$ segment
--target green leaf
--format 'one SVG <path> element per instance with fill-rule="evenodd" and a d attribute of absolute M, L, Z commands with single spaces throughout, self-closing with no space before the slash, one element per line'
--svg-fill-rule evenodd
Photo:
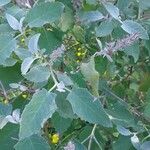
<path fill-rule="evenodd" d="M 150 102 L 150 89 L 148 89 L 146 96 L 146 100 L 149 104 Z"/>
<path fill-rule="evenodd" d="M 11 114 L 12 109 L 12 105 L 8 104 L 7 105 L 2 103 L 0 103 L 0 129 L 2 129 L 7 123 L 7 119 L 5 119 L 6 116 Z"/>
<path fill-rule="evenodd" d="M 119 10 L 116 6 L 111 3 L 107 2 L 108 3 L 104 3 L 104 5 L 106 9 L 112 17 L 118 20 L 120 20 L 119 15 Z"/>
<path fill-rule="evenodd" d="M 11 15 L 6 13 L 6 17 L 7 21 L 11 28 L 15 30 L 19 30 L 20 31 L 22 27 L 20 23 L 15 17 Z"/>
<path fill-rule="evenodd" d="M 150 5 L 149 0 L 139 0 L 139 6 L 142 11 L 147 9 L 150 8 Z"/>
<path fill-rule="evenodd" d="M 19 59 L 23 60 L 28 57 L 31 57 L 33 55 L 26 49 L 22 48 L 18 48 L 14 51 L 15 53 L 19 58 Z"/>
<path fill-rule="evenodd" d="M 76 40 L 84 43 L 85 41 L 85 32 L 81 26 L 75 25 L 73 29 L 73 35 L 75 36 Z"/>
<path fill-rule="evenodd" d="M 49 67 L 43 66 L 39 65 L 41 66 L 35 66 L 32 68 L 31 69 L 25 76 L 25 78 L 29 80 L 30 81 L 37 83 L 38 82 L 42 82 L 47 81 L 50 76 L 50 72 L 48 68 Z"/>
<path fill-rule="evenodd" d="M 20 64 L 15 64 L 15 66 L 9 67 L 1 67 L 0 65 L 0 81 L 1 79 L 3 86 L 4 84 L 5 89 L 9 89 L 9 87 L 10 89 L 9 84 L 12 83 L 18 82 L 22 80 L 22 78 L 20 70 Z"/>
<path fill-rule="evenodd" d="M 55 99 L 56 95 L 52 93 L 47 92 L 45 89 L 42 89 L 34 94 L 31 100 L 28 105 L 26 105 L 25 109 L 24 109 L 22 114 L 21 117 L 20 129 L 19 136 L 20 139 L 24 139 L 24 138 L 29 136 L 40 132 L 40 130 L 43 126 L 45 121 L 52 116 L 52 115 L 55 111 L 57 107 L 56 108 Z"/>
<path fill-rule="evenodd" d="M 114 103 L 116 104 L 113 104 L 112 108 L 106 111 L 113 117 L 112 122 L 116 125 L 120 125 L 126 127 L 132 126 L 133 128 L 136 124 L 135 119 L 133 115 L 126 109 L 128 108 L 125 108 L 125 106 L 118 102 Z"/>
<path fill-rule="evenodd" d="M 66 97 L 67 95 L 68 94 L 64 93 L 59 92 L 57 95 L 56 99 L 56 103 L 58 108 L 57 111 L 59 114 L 61 116 L 65 118 L 75 118 L 71 105 L 67 99 L 66 101 Z"/>
<path fill-rule="evenodd" d="M 109 118 L 101 104 L 99 100 L 95 100 L 94 102 L 94 97 L 89 93 L 87 89 L 81 88 L 77 88 L 79 89 L 73 89 L 69 95 L 68 94 L 67 98 L 71 104 L 74 112 L 76 114 L 82 119 L 91 123 L 95 124 L 99 124 L 104 126 L 105 127 L 111 127 L 112 125 Z"/>
<path fill-rule="evenodd" d="M 150 146 L 150 141 L 147 141 L 145 142 L 141 145 L 140 150 L 149 150 Z"/>
<path fill-rule="evenodd" d="M 82 63 L 81 66 L 81 71 L 86 81 L 89 82 L 90 85 L 92 90 L 92 94 L 95 96 L 99 96 L 98 90 L 99 82 L 99 74 L 95 69 L 95 65 L 94 56 L 93 56 L 89 59 L 91 60 L 87 63 Z"/>
<path fill-rule="evenodd" d="M 58 112 L 54 113 L 51 119 L 51 121 L 56 130 L 59 134 L 61 134 L 67 130 L 71 124 L 72 120 L 73 119 L 67 118 L 63 118 L 65 117 L 60 116 Z"/>
<path fill-rule="evenodd" d="M 139 43 L 137 42 L 125 48 L 124 52 L 128 55 L 133 57 L 134 58 L 134 62 L 137 62 L 139 58 L 140 52 L 140 50 Z"/>
<path fill-rule="evenodd" d="M 56 72 L 57 77 L 60 82 L 62 81 L 63 82 L 65 86 L 69 86 L 73 85 L 73 82 L 70 78 L 66 73 L 58 72 Z"/>
<path fill-rule="evenodd" d="M 58 2 L 49 2 L 45 3 L 42 3 L 38 5 L 34 5 L 36 6 L 32 8 L 27 15 L 25 19 L 30 27 L 40 27 L 47 23 L 52 23 L 50 24 L 54 23 L 54 22 L 59 20 L 64 9 L 64 5 L 62 3 Z"/>
<path fill-rule="evenodd" d="M 118 125 L 117 128 L 117 130 L 121 135 L 128 136 L 132 135 L 132 131 L 131 133 L 130 130 L 125 128 L 122 126 Z"/>
<path fill-rule="evenodd" d="M 10 114 L 12 110 L 12 105 L 8 104 L 6 104 L 0 103 L 0 117 L 4 116 L 2 117 L 4 117 Z"/>
<path fill-rule="evenodd" d="M 46 49 L 46 51 L 48 54 L 53 52 L 52 51 L 61 45 L 62 43 L 61 44 L 62 38 L 62 34 L 63 36 L 62 32 L 58 31 L 60 30 L 53 29 L 53 31 L 48 31 L 44 29 L 42 29 L 40 33 L 41 33 L 41 35 L 39 41 L 39 47 L 42 49 Z"/>
<path fill-rule="evenodd" d="M 74 18 L 73 11 L 68 7 L 66 5 L 65 10 L 66 11 L 62 14 L 61 21 L 59 25 L 62 31 L 66 32 L 67 30 L 71 29 L 72 26 L 73 28 Z"/>
<path fill-rule="evenodd" d="M 16 5 L 12 6 L 11 4 L 11 7 L 7 7 L 6 5 L 7 9 L 5 12 L 6 13 L 11 14 L 11 15 L 16 17 L 16 18 L 20 20 L 20 19 L 26 15 L 27 11 L 23 11 L 25 10 L 21 8 Z"/>
<path fill-rule="evenodd" d="M 75 144 L 75 150 L 87 150 L 85 146 L 78 141 L 76 140 L 72 142 Z"/>
<path fill-rule="evenodd" d="M 27 93 L 22 93 L 22 94 L 15 98 L 15 99 L 12 105 L 13 105 L 13 110 L 18 109 L 19 108 L 21 112 L 22 112 L 25 107 L 25 105 L 27 105 L 29 101 L 28 98 L 29 98 Z M 28 97 L 23 97 L 25 95 Z"/>
<path fill-rule="evenodd" d="M 119 136 L 118 140 L 114 143 L 113 144 L 113 150 L 121 150 L 119 149 L 124 150 L 130 150 L 132 146 L 131 142 L 130 137 L 123 136 Z"/>
<path fill-rule="evenodd" d="M 150 88 L 147 93 L 146 100 L 146 104 L 144 110 L 144 115 L 148 118 L 150 118 Z"/>
<path fill-rule="evenodd" d="M 46 140 L 42 137 L 38 135 L 33 135 L 31 136 L 30 136 L 20 141 L 16 144 L 14 148 L 16 149 L 14 150 L 49 150 L 51 149 L 49 145 Z"/>
<path fill-rule="evenodd" d="M 7 24 L 0 24 L 0 35 L 8 34 L 6 35 L 11 34 L 12 34 L 16 31 L 12 30 L 12 28 Z"/>
<path fill-rule="evenodd" d="M 92 11 L 82 12 L 78 14 L 81 22 L 85 24 L 87 24 L 93 22 L 98 21 L 104 18 L 103 14 L 97 10 L 96 11 Z"/>
<path fill-rule="evenodd" d="M 39 37 L 40 39 L 40 34 L 38 33 L 34 35 L 30 38 L 28 45 L 28 48 L 31 53 L 35 53 L 39 50 L 38 45 Z"/>
<path fill-rule="evenodd" d="M 130 20 L 126 20 L 124 21 L 123 21 L 121 26 L 123 30 L 130 34 L 138 33 L 140 38 L 143 39 L 144 39 L 148 40 L 149 38 L 147 31 L 138 23 L 134 21 Z"/>
<path fill-rule="evenodd" d="M 144 73 L 143 75 L 143 79 L 142 77 L 139 87 L 140 92 L 141 91 L 144 91 L 145 92 L 149 90 L 150 86 L 150 73 Z"/>
<path fill-rule="evenodd" d="M 1 130 L 0 131 L 0 138 L 1 136 L 0 141 L 0 146 L 2 149 L 3 150 L 13 150 L 14 145 L 18 142 L 16 140 L 18 137 L 19 126 L 15 124 L 11 124 L 9 123 Z"/>
<path fill-rule="evenodd" d="M 117 4 L 117 7 L 121 10 L 119 11 L 123 11 L 128 8 L 130 4 L 130 0 L 126 0 L 122 1 L 123 0 L 118 0 L 116 6 Z"/>
<path fill-rule="evenodd" d="M 3 66 L 8 67 L 14 66 L 17 62 L 17 60 L 13 58 L 9 57 L 11 58 L 7 58 L 3 64 Z"/>
<path fill-rule="evenodd" d="M 7 58 L 9 58 L 11 54 L 16 48 L 17 44 L 16 46 L 16 41 L 11 35 L 7 34 L 8 35 L 0 35 L 0 64 L 3 64 Z"/>
<path fill-rule="evenodd" d="M 0 7 L 9 3 L 11 0 L 0 0 Z"/>
<path fill-rule="evenodd" d="M 96 36 L 99 37 L 107 36 L 107 35 L 111 34 L 112 30 L 113 32 L 114 25 L 113 27 L 113 22 L 111 21 L 105 21 L 101 23 L 96 29 Z"/>
<path fill-rule="evenodd" d="M 143 41 L 143 43 L 148 52 L 148 53 L 150 57 L 150 40 L 145 40 L 147 41 Z"/>
<path fill-rule="evenodd" d="M 70 76 L 75 85 L 78 85 L 76 86 L 86 88 L 87 86 L 86 85 L 86 81 L 84 79 L 82 74 L 80 73 L 82 72 L 77 72 L 73 74 L 70 74 Z"/>
<path fill-rule="evenodd" d="M 28 57 L 24 59 L 21 65 L 21 71 L 24 76 L 28 71 L 30 68 L 32 64 L 37 58 L 29 57 Z"/>

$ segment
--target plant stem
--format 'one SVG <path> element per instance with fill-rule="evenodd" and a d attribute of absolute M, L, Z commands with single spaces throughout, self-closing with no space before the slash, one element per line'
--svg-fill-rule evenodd
<path fill-rule="evenodd" d="M 91 150 L 91 147 L 92 141 L 94 137 L 95 132 L 97 125 L 96 123 L 93 128 L 91 133 L 89 142 L 88 146 L 88 150 Z"/>
<path fill-rule="evenodd" d="M 58 83 L 56 79 L 53 71 L 51 66 L 50 65 L 50 70 L 52 78 L 54 82 L 54 83 L 53 87 L 48 91 L 50 92 L 56 88 Z"/>
<path fill-rule="evenodd" d="M 52 67 L 50 67 L 50 69 L 51 75 L 55 84 L 58 84 L 58 82 L 56 78 L 55 77 Z"/>
<path fill-rule="evenodd" d="M 54 84 L 50 90 L 48 91 L 50 92 L 56 88 L 57 84 Z"/>
<path fill-rule="evenodd" d="M 96 143 L 100 149 L 101 150 L 102 150 L 102 148 L 100 144 L 97 140 L 95 136 L 93 138 Z"/>
<path fill-rule="evenodd" d="M 8 99 L 6 91 L 1 81 L 0 80 L 0 85 L 1 87 L 5 98 Z"/>
<path fill-rule="evenodd" d="M 55 90 L 55 86 L 56 88 L 58 83 L 59 83 L 56 78 L 53 71 L 52 67 L 50 67 L 50 70 L 52 78 L 54 82 L 54 83 L 53 87 L 49 90 L 49 92 L 53 90 L 54 88 Z M 71 92 L 71 90 L 69 88 L 65 87 L 64 89 L 69 92 Z"/>

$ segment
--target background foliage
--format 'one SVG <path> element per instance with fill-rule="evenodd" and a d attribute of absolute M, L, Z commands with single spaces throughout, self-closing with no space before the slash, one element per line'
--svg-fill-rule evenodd
<path fill-rule="evenodd" d="M 33 7 L 31 1 L 22 1 L 0 0 L 0 129 L 0 149 L 5 150 L 62 150 L 121 150 L 150 150 L 150 42 L 149 37 L 150 33 L 150 0 L 113 0 L 109 1 L 105 0 L 41 0 L 35 1 Z"/>

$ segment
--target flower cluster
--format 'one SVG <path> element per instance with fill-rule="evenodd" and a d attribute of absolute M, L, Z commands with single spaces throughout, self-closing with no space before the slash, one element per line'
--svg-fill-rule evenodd
<path fill-rule="evenodd" d="M 82 2 L 82 0 L 72 0 L 73 7 L 75 11 L 76 11 L 81 8 Z"/>
<path fill-rule="evenodd" d="M 80 11 L 82 4 L 82 0 L 72 0 L 73 10 L 74 8 L 75 18 L 78 23 L 79 21 L 79 19 L 77 14 L 78 12 L 79 9 Z"/>
<path fill-rule="evenodd" d="M 111 57 L 113 53 L 123 49 L 123 48 L 127 47 L 131 45 L 137 40 L 139 39 L 139 37 L 138 33 L 133 33 L 135 34 L 132 34 L 122 39 L 120 39 L 114 42 L 107 43 L 105 48 L 100 51 L 95 53 L 95 55 L 100 56 L 107 57 L 111 62 L 112 60 L 112 58 Z"/>
<path fill-rule="evenodd" d="M 63 55 L 65 50 L 65 46 L 63 44 L 55 50 L 53 52 L 50 56 L 50 60 L 52 64 L 54 62 L 59 58 L 63 56 L 61 55 Z"/>

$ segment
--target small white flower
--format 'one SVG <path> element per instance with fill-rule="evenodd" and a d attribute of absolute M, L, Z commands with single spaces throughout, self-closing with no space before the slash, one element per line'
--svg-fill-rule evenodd
<path fill-rule="evenodd" d="M 64 147 L 64 150 L 75 150 L 75 146 L 73 142 L 69 141 L 71 142 L 67 142 L 69 143 Z"/>
<path fill-rule="evenodd" d="M 21 87 L 19 87 L 21 91 L 27 91 L 27 87 L 22 85 L 19 86 Z"/>
<path fill-rule="evenodd" d="M 131 138 L 131 142 L 136 149 L 140 149 L 140 144 L 141 146 L 139 139 L 136 135 L 136 132 Z"/>
<path fill-rule="evenodd" d="M 56 90 L 60 92 L 65 92 L 65 86 L 63 82 L 61 80 L 61 82 L 57 84 L 57 89 Z"/>
<path fill-rule="evenodd" d="M 109 115 L 108 116 L 110 120 L 114 120 L 115 118 L 113 116 Z"/>
<path fill-rule="evenodd" d="M 20 109 L 15 109 L 12 113 L 12 115 L 10 115 L 6 116 L 6 119 L 9 120 L 7 121 L 15 124 L 19 124 L 21 119 L 20 118 Z"/>
<path fill-rule="evenodd" d="M 94 102 L 99 99 L 96 97 L 95 96 L 93 102 Z"/>

